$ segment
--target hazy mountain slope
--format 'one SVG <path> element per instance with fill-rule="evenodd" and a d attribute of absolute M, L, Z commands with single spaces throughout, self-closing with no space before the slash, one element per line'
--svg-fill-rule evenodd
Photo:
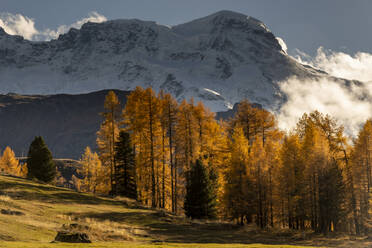
<path fill-rule="evenodd" d="M 251 17 L 230 11 L 222 11 L 212 15 L 173 27 L 160 26 L 154 22 L 135 20 L 117 20 L 100 23 L 85 23 L 80 30 L 74 29 L 50 42 L 31 42 L 19 36 L 9 36 L 0 27 L 0 93 L 14 92 L 24 94 L 86 93 L 98 90 L 112 88 L 129 90 L 138 85 L 151 86 L 157 90 L 162 89 L 172 93 L 178 100 L 193 97 L 197 100 L 202 100 L 214 111 L 226 110 L 242 99 L 247 98 L 266 107 L 273 107 L 277 100 L 283 99 L 279 91 L 278 82 L 290 76 L 297 76 L 301 78 L 324 76 L 324 74 L 298 63 L 283 51 L 277 39 L 263 23 Z"/>
<path fill-rule="evenodd" d="M 17 156 L 26 156 L 28 151 L 28 147 L 35 136 L 39 135 L 43 136 L 47 144 L 56 158 L 79 158 L 86 146 L 91 146 L 94 150 L 96 142 L 96 133 L 99 129 L 103 117 L 99 115 L 103 110 L 103 103 L 108 90 L 88 94 L 76 95 L 25 96 L 19 95 L 0 95 L 0 149 L 4 149 L 7 145 L 13 148 Z M 115 91 L 122 103 L 126 103 L 126 97 L 130 92 L 119 91 Z"/>

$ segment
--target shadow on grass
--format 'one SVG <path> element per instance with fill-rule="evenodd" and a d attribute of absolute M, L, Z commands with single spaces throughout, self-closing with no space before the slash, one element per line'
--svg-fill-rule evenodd
<path fill-rule="evenodd" d="M 254 243 L 271 244 L 288 244 L 288 237 L 282 239 L 279 237 L 271 235 L 266 235 L 259 232 L 255 228 L 250 231 L 233 224 L 223 223 L 190 223 L 182 218 L 169 216 L 159 217 L 159 213 L 156 211 L 137 211 L 133 210 L 129 212 L 113 212 L 97 213 L 93 212 L 83 213 L 70 213 L 68 214 L 79 219 L 90 218 L 100 221 L 109 221 L 147 227 L 148 234 L 155 239 L 159 239 L 166 242 L 175 243 L 209 243 L 226 244 L 233 243 L 250 244 Z"/>
<path fill-rule="evenodd" d="M 197 243 L 204 244 L 208 243 L 223 244 L 249 244 L 278 245 L 311 246 L 334 247 L 372 247 L 364 243 L 356 246 L 351 243 L 348 239 L 326 237 L 322 235 L 310 232 L 306 232 L 286 230 L 280 230 L 282 231 L 268 229 L 264 230 L 257 229 L 255 225 L 243 227 L 237 225 L 225 223 L 186 223 L 182 224 L 172 223 L 154 223 L 147 226 L 151 227 L 149 234 L 170 243 Z"/>
<path fill-rule="evenodd" d="M 258 235 L 254 232 L 246 232 L 237 225 L 217 223 L 209 224 L 197 224 L 193 223 L 185 224 L 178 224 L 162 223 L 160 224 L 154 224 L 150 225 L 152 234 L 156 236 L 164 237 L 166 242 L 183 243 L 205 243 L 230 244 L 234 243 L 245 244 L 257 243 L 270 244 L 284 244 L 284 242 L 280 242 L 276 239 L 272 239 L 268 240 L 267 237 L 263 238 L 262 235 Z"/>
<path fill-rule="evenodd" d="M 286 230 L 276 232 L 272 230 L 258 230 L 255 226 L 241 227 L 233 224 L 225 223 L 196 223 L 190 222 L 182 218 L 169 216 L 159 217 L 159 211 L 137 211 L 133 209 L 129 212 L 113 212 L 97 213 L 93 212 L 83 213 L 70 213 L 70 215 L 79 218 L 91 218 L 100 221 L 109 221 L 146 227 L 146 231 L 149 236 L 156 240 L 160 240 L 171 243 L 197 243 L 204 244 L 208 243 L 221 244 L 254 244 L 258 243 L 266 245 L 293 245 L 312 246 L 335 247 L 350 247 L 345 245 L 345 240 L 332 239 L 319 235 L 311 233 L 304 234 L 304 233 Z"/>

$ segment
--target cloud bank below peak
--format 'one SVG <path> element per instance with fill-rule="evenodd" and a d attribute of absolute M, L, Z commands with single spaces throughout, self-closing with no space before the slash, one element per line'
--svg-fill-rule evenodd
<path fill-rule="evenodd" d="M 280 129 L 288 130 L 294 128 L 299 118 L 305 113 L 309 113 L 315 110 L 325 114 L 328 114 L 344 126 L 347 134 L 352 136 L 356 136 L 361 125 L 369 118 L 371 118 L 372 108 L 372 83 L 367 83 L 360 85 L 352 85 L 347 87 L 338 81 L 327 78 L 323 78 L 315 80 L 310 79 L 306 80 L 300 79 L 294 77 L 280 83 L 280 89 L 287 97 L 287 101 L 281 108 L 277 116 Z"/>
<path fill-rule="evenodd" d="M 350 80 L 356 80 L 364 82 L 372 81 L 372 54 L 365 52 L 359 52 L 353 55 L 348 54 L 343 52 L 337 52 L 330 50 L 328 50 L 323 47 L 319 47 L 315 57 L 312 57 L 303 52 L 296 50 L 297 54 L 296 53 L 295 57 L 300 63 L 312 66 L 312 67 L 317 68 L 326 72 L 333 76 Z"/>
<path fill-rule="evenodd" d="M 334 117 L 338 122 L 344 126 L 347 133 L 352 136 L 356 136 L 360 128 L 366 120 L 372 117 L 372 54 L 363 52 L 359 52 L 353 55 L 342 52 L 337 52 L 319 47 L 316 55 L 312 57 L 298 50 L 295 59 L 301 63 L 308 65 L 326 72 L 332 77 L 326 77 L 315 79 L 300 80 L 296 77 L 292 77 L 284 81 L 279 83 L 280 90 L 286 95 L 287 100 L 281 107 L 277 114 L 279 126 L 285 130 L 289 130 L 295 127 L 298 120 L 304 113 L 308 113 L 316 110 Z M 361 83 L 351 85 L 347 87 L 334 77 L 350 80 L 357 80 Z"/>
<path fill-rule="evenodd" d="M 96 12 L 90 12 L 87 17 L 81 19 L 69 25 L 62 25 L 54 29 L 50 29 L 38 30 L 35 26 L 35 20 L 26 16 L 20 14 L 4 13 L 0 13 L 0 25 L 4 30 L 7 33 L 11 35 L 18 35 L 22 36 L 26 39 L 36 41 L 45 41 L 58 38 L 59 35 L 67 32 L 71 28 L 80 28 L 84 23 L 91 22 L 98 22 L 96 23 L 107 21 L 106 17 Z"/>

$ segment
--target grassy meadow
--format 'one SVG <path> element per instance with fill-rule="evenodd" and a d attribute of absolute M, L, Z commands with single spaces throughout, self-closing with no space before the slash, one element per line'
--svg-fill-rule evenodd
<path fill-rule="evenodd" d="M 298 233 L 287 230 L 258 230 L 252 226 L 240 227 L 230 223 L 220 222 L 209 222 L 191 221 L 183 217 L 173 215 L 167 212 L 144 207 L 136 202 L 127 199 L 98 197 L 90 194 L 79 193 L 71 190 L 52 186 L 14 177 L 0 176 L 0 210 L 18 211 L 19 215 L 0 214 L 0 247 L 8 248 L 31 247 L 29 248 L 64 247 L 98 247 L 102 248 L 121 247 L 140 247 L 144 248 L 155 247 L 202 247 L 227 247 L 231 248 L 246 247 L 287 247 L 362 247 L 372 246 L 372 242 L 364 240 L 356 240 L 346 236 L 325 237 L 311 233 Z M 86 244 L 51 243 L 59 230 L 65 230 L 70 228 L 71 223 L 79 230 L 88 234 L 93 243 Z"/>

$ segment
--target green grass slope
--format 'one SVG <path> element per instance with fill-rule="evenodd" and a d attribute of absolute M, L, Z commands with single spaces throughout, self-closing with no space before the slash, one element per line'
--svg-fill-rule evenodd
<path fill-rule="evenodd" d="M 311 234 L 295 233 L 287 231 L 259 231 L 252 227 L 240 228 L 234 225 L 227 223 L 209 222 L 209 223 L 193 221 L 162 211 L 146 208 L 133 201 L 125 199 L 113 199 L 80 193 L 67 189 L 50 186 L 19 178 L 0 176 L 0 210 L 20 211 L 21 215 L 12 215 L 0 213 L 0 247 L 16 248 L 21 247 L 43 248 L 48 247 L 137 247 L 240 247 L 299 247 L 303 246 L 366 247 L 372 244 L 365 241 L 351 241 L 347 238 L 335 238 L 331 239 L 315 236 Z M 51 243 L 59 230 L 71 229 L 71 224 L 75 230 L 86 232 L 94 243 L 91 244 L 77 244 Z"/>

